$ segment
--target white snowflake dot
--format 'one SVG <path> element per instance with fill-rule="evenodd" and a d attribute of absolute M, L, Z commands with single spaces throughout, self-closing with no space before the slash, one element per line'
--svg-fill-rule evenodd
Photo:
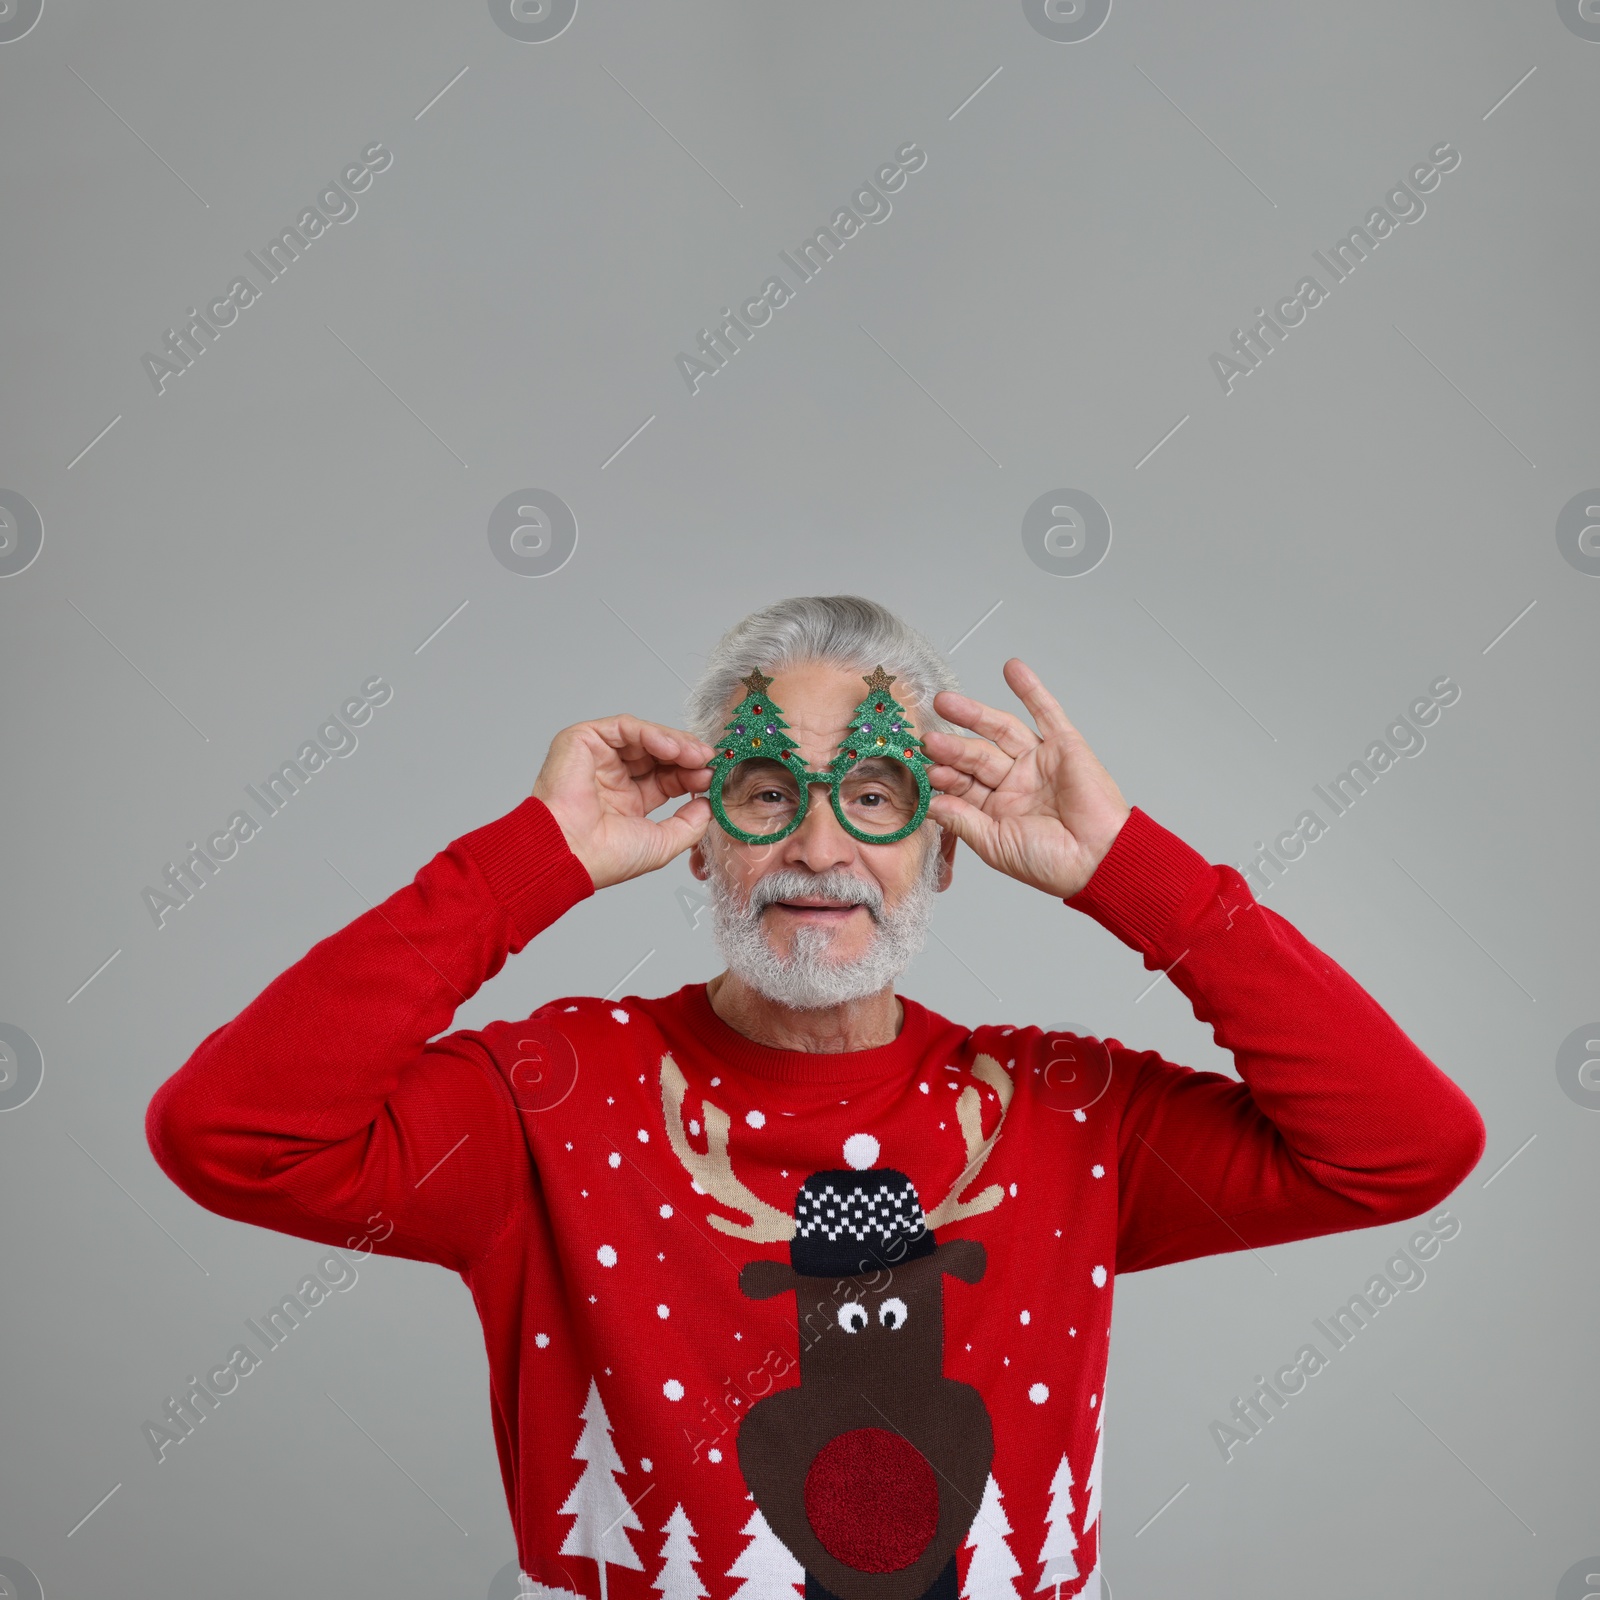
<path fill-rule="evenodd" d="M 641 1458 L 640 1465 L 641 1470 L 647 1473 L 653 1471 L 653 1463 L 650 1457 Z"/>
<path fill-rule="evenodd" d="M 918 1085 L 921 1093 L 928 1094 L 930 1091 L 930 1085 L 925 1081 Z"/>
<path fill-rule="evenodd" d="M 662 1219 L 669 1219 L 673 1214 L 673 1207 L 668 1203 L 663 1203 L 659 1208 L 659 1214 Z"/>
<path fill-rule="evenodd" d="M 1075 1120 L 1081 1123 L 1086 1121 L 1086 1114 L 1083 1110 L 1079 1109 L 1073 1112 Z"/>
<path fill-rule="evenodd" d="M 1031 1320 L 1031 1312 L 1025 1309 L 1020 1312 L 1020 1323 L 1025 1326 L 1030 1324 Z"/>
<path fill-rule="evenodd" d="M 1098 1403 L 1098 1398 L 1097 1394 L 1091 1394 L 1089 1402 L 1091 1409 L 1097 1407 Z"/>
<path fill-rule="evenodd" d="M 723 1458 L 721 1450 L 713 1446 L 708 1452 L 708 1459 L 715 1464 L 721 1462 Z"/>
<path fill-rule="evenodd" d="M 1069 1337 L 1076 1337 L 1077 1331 L 1075 1327 L 1069 1327 Z"/>
<path fill-rule="evenodd" d="M 537 1347 L 542 1349 L 547 1347 L 550 1343 L 550 1336 L 544 1332 L 538 1332 L 535 1336 L 535 1343 Z"/>
<path fill-rule="evenodd" d="M 669 1378 L 663 1385 L 663 1395 L 670 1401 L 676 1402 L 683 1399 L 685 1392 L 684 1386 L 681 1381 L 675 1378 Z"/>
<path fill-rule="evenodd" d="M 689 1131 L 691 1135 L 698 1136 L 700 1132 L 700 1125 L 698 1119 L 691 1118 L 688 1125 Z"/>
<path fill-rule="evenodd" d="M 615 1248 L 609 1244 L 602 1244 L 596 1252 L 597 1258 L 601 1265 L 610 1268 L 616 1265 L 618 1258 Z"/>
<path fill-rule="evenodd" d="M 720 1076 L 711 1077 L 710 1084 L 714 1087 L 719 1086 L 721 1082 Z"/>
<path fill-rule="evenodd" d="M 1011 1197 L 1015 1198 L 1017 1194 L 1017 1184 L 1013 1181 L 1009 1186 L 1009 1193 Z"/>
<path fill-rule="evenodd" d="M 746 1122 L 751 1128 L 758 1129 L 765 1125 L 766 1117 L 764 1113 L 756 1108 L 746 1112 Z"/>
<path fill-rule="evenodd" d="M 611 1013 L 612 1017 L 620 1023 L 624 1024 L 628 1023 L 630 1019 L 627 1011 L 619 1007 L 612 1009 Z"/>
<path fill-rule="evenodd" d="M 1103 1287 L 1107 1280 L 1106 1268 L 1102 1265 L 1097 1265 L 1092 1270 L 1091 1277 L 1096 1287 Z"/>
<path fill-rule="evenodd" d="M 1098 1179 L 1104 1177 L 1105 1169 L 1102 1164 L 1096 1163 L 1091 1167 L 1092 1176 Z"/>
<path fill-rule="evenodd" d="M 844 1141 L 843 1154 L 846 1163 L 852 1168 L 860 1170 L 870 1168 L 876 1161 L 880 1152 L 880 1142 L 869 1133 L 856 1133 L 851 1135 Z"/>
<path fill-rule="evenodd" d="M 575 1005 L 564 1008 L 565 1013 L 572 1013 L 577 1012 L 579 1008 Z"/>
<path fill-rule="evenodd" d="M 649 1134 L 646 1129 L 641 1128 L 637 1130 L 637 1138 L 640 1143 L 649 1143 Z"/>
<path fill-rule="evenodd" d="M 1049 1387 L 1042 1382 L 1036 1382 L 1029 1387 L 1028 1394 L 1030 1401 L 1037 1405 L 1043 1405 L 1049 1398 Z"/>
<path fill-rule="evenodd" d="M 614 1169 L 620 1167 L 621 1163 L 621 1158 L 620 1153 L 613 1151 L 608 1155 L 608 1165 Z"/>
<path fill-rule="evenodd" d="M 670 1315 L 670 1309 L 665 1303 L 661 1303 L 656 1306 L 656 1313 L 658 1317 L 664 1320 Z"/>

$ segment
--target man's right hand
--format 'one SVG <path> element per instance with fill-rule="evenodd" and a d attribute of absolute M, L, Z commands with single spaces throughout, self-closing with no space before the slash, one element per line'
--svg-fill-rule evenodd
<path fill-rule="evenodd" d="M 588 872 L 597 890 L 660 868 L 699 840 L 712 817 L 704 791 L 710 787 L 712 747 L 680 730 L 623 714 L 566 727 L 554 738 L 531 792 L 551 810 L 571 849 Z M 648 815 L 668 800 L 686 794 L 697 795 L 668 817 L 652 821 Z"/>

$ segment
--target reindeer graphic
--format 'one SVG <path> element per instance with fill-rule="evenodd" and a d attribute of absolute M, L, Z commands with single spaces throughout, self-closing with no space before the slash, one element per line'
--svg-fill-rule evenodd
<path fill-rule="evenodd" d="M 799 1187 L 792 1216 L 760 1199 L 734 1174 L 728 1148 L 729 1115 L 702 1100 L 706 1153 L 693 1150 L 683 1124 L 686 1078 L 668 1054 L 659 1074 L 666 1128 L 674 1153 L 702 1193 L 750 1219 L 742 1224 L 708 1212 L 710 1227 L 753 1243 L 788 1243 L 790 1261 L 752 1260 L 738 1274 L 743 1295 L 759 1300 L 794 1291 L 800 1335 L 800 1383 L 763 1398 L 744 1415 L 737 1434 L 738 1461 L 747 1485 L 771 1528 L 806 1570 L 805 1600 L 957 1600 L 956 1551 L 978 1512 L 993 1456 L 992 1424 L 979 1391 L 943 1375 L 943 1276 L 977 1284 L 987 1268 L 983 1244 L 963 1237 L 935 1243 L 934 1230 L 996 1208 L 1005 1196 L 998 1183 L 963 1201 L 959 1197 L 993 1150 L 1010 1104 L 1013 1080 L 994 1058 L 979 1054 L 971 1070 L 1000 1100 L 1000 1116 L 988 1138 L 983 1137 L 980 1090 L 965 1085 L 955 1107 L 968 1159 L 940 1204 L 925 1214 L 910 1179 L 892 1168 L 814 1171 Z"/>

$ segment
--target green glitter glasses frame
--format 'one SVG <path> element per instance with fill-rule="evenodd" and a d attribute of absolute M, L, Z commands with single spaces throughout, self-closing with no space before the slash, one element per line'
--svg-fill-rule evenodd
<path fill-rule="evenodd" d="M 715 820 L 728 835 L 747 844 L 771 844 L 790 836 L 806 819 L 812 785 L 827 785 L 836 819 L 847 834 L 862 843 L 885 844 L 905 839 L 925 822 L 932 794 L 927 774 L 931 764 L 903 707 L 889 691 L 895 679 L 880 666 L 864 680 L 869 692 L 855 709 L 837 755 L 824 771 L 808 771 L 779 711 L 765 695 L 772 679 L 755 669 L 741 681 L 747 692 L 730 717 L 709 766 L 713 775 L 708 797 Z"/>

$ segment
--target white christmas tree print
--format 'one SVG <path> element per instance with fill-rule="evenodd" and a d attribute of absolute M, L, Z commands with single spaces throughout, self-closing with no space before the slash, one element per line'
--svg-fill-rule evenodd
<path fill-rule="evenodd" d="M 583 1600 L 575 1592 L 567 1589 L 543 1584 L 526 1573 L 519 1570 L 517 1600 Z"/>
<path fill-rule="evenodd" d="M 1085 1538 L 1098 1521 L 1101 1507 L 1101 1484 L 1103 1455 L 1105 1398 L 1102 1393 L 1096 1419 L 1096 1445 L 1087 1482 L 1087 1494 L 1083 1525 Z"/>
<path fill-rule="evenodd" d="M 999 1486 L 991 1472 L 987 1479 L 981 1503 L 965 1543 L 972 1552 L 961 1594 L 968 1600 L 1018 1600 L 1014 1580 L 1022 1571 L 1006 1541 L 1012 1530 L 1002 1504 Z"/>
<path fill-rule="evenodd" d="M 692 1541 L 696 1534 L 680 1502 L 672 1512 L 662 1530 L 666 1536 L 662 1549 L 662 1568 L 651 1586 L 662 1593 L 663 1600 L 702 1600 L 709 1594 L 695 1569 L 700 1557 Z"/>
<path fill-rule="evenodd" d="M 581 1414 L 584 1426 L 572 1457 L 587 1464 L 559 1512 L 577 1518 L 560 1548 L 560 1554 L 584 1557 L 596 1561 L 599 1575 L 600 1600 L 607 1600 L 607 1563 L 643 1571 L 643 1564 L 627 1536 L 626 1529 L 643 1531 L 643 1527 L 613 1476 L 626 1469 L 611 1440 L 611 1425 L 592 1377 L 588 1396 Z"/>
<path fill-rule="evenodd" d="M 1063 1454 L 1050 1485 L 1050 1500 L 1046 1518 L 1046 1534 L 1036 1559 L 1043 1564 L 1043 1572 L 1035 1591 L 1054 1588 L 1058 1598 L 1060 1583 L 1080 1576 L 1074 1553 L 1077 1547 L 1077 1539 L 1072 1525 L 1074 1513 L 1072 1491 L 1074 1480 L 1067 1457 Z"/>
<path fill-rule="evenodd" d="M 732 1600 L 797 1600 L 797 1591 L 805 1581 L 804 1568 L 772 1531 L 758 1508 L 740 1531 L 751 1540 L 728 1570 L 728 1575 L 742 1580 L 733 1593 Z"/>
<path fill-rule="evenodd" d="M 1101 1506 L 1101 1487 L 1104 1429 L 1105 1397 L 1102 1392 L 1096 1418 L 1096 1444 L 1087 1483 L 1087 1496 L 1084 1515 L 1083 1534 L 1085 1539 L 1098 1522 Z M 1095 1564 L 1077 1600 L 1100 1600 L 1101 1592 L 1100 1578 L 1101 1566 L 1099 1547 L 1097 1535 Z"/>

